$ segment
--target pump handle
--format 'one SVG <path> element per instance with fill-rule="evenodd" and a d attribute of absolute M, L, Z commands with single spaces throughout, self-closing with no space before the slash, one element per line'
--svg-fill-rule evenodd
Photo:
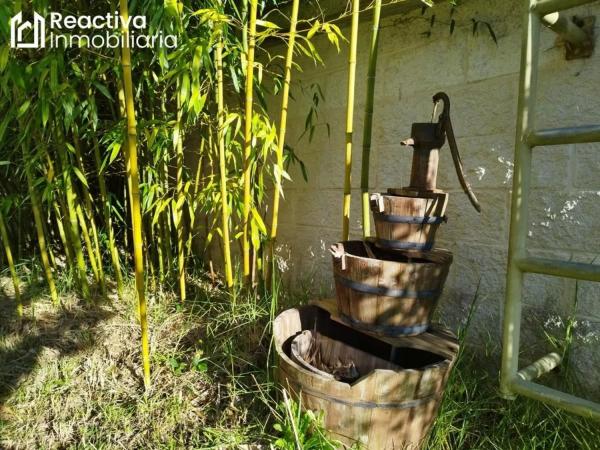
<path fill-rule="evenodd" d="M 455 138 L 450 117 L 450 101 L 448 95 L 443 92 L 438 92 L 433 97 L 434 105 L 441 101 L 445 104 L 442 112 L 439 117 L 438 122 L 440 127 L 438 132 L 442 133 L 445 132 L 448 140 L 448 142 L 458 178 L 462 188 L 473 206 L 478 212 L 481 212 L 481 208 L 480 204 L 466 179 L 462 165 L 462 163 Z"/>

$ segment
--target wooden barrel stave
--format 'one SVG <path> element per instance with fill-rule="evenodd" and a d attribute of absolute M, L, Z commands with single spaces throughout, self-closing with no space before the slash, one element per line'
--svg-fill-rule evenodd
<path fill-rule="evenodd" d="M 308 329 L 326 333 L 328 329 L 334 327 L 334 322 L 325 311 L 312 305 L 287 311 L 278 316 L 274 323 L 274 338 L 278 360 L 276 376 L 280 384 L 291 392 L 294 397 L 301 397 L 302 408 L 324 412 L 325 427 L 332 432 L 333 436 L 349 446 L 358 441 L 370 449 L 383 450 L 402 448 L 418 448 L 435 420 L 447 379 L 458 351 L 455 337 L 449 333 L 441 341 L 439 335 L 426 333 L 414 341 L 425 342 L 430 335 L 441 351 L 436 357 L 436 363 L 415 369 L 397 370 L 376 369 L 352 384 L 344 383 L 320 376 L 299 366 L 285 353 L 285 343 L 301 332 Z M 350 335 L 359 333 L 347 327 L 347 332 L 337 330 L 339 335 Z M 407 349 L 391 349 L 390 354 Z M 431 348 L 411 341 L 415 346 Z M 365 339 L 374 339 L 365 334 Z M 336 323 L 336 327 L 344 327 Z M 439 345 L 447 340 L 447 344 Z"/>
<path fill-rule="evenodd" d="M 435 243 L 435 235 L 439 226 L 445 219 L 445 213 L 448 200 L 448 194 L 441 192 L 407 192 L 403 195 L 372 194 L 371 199 L 371 207 L 374 218 L 376 234 L 376 245 L 382 248 L 389 248 L 399 250 L 417 250 L 426 251 L 432 249 Z"/>
<path fill-rule="evenodd" d="M 341 252 L 333 256 L 333 267 L 338 305 L 340 312 L 353 326 L 387 335 L 414 335 L 426 330 L 443 288 L 452 260 L 451 253 L 441 249 L 425 252 L 389 251 L 373 248 L 375 258 L 368 257 L 364 246 L 371 244 L 360 241 L 346 241 L 336 245 Z"/>

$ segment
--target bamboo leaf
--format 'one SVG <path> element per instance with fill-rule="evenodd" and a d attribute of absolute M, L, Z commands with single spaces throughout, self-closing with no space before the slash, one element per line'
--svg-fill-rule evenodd
<path fill-rule="evenodd" d="M 307 34 L 307 39 L 311 39 L 321 27 L 321 22 L 318 20 L 316 20 L 311 28 Z"/>
<path fill-rule="evenodd" d="M 235 90 L 238 94 L 240 91 L 240 86 L 238 78 L 236 73 L 235 68 L 233 65 L 229 65 L 232 82 Z"/>
<path fill-rule="evenodd" d="M 177 0 L 164 0 L 163 6 L 167 15 L 168 15 L 172 17 L 178 17 L 181 12 L 183 8 L 183 4 L 181 3 Z"/>
<path fill-rule="evenodd" d="M 2 142 L 5 133 L 9 123 L 12 118 L 12 114 L 10 112 L 4 115 L 4 117 L 0 123 L 0 142 Z"/>
<path fill-rule="evenodd" d="M 94 81 L 93 84 L 106 98 L 112 101 L 114 101 L 107 87 L 100 83 L 96 81 Z"/>
<path fill-rule="evenodd" d="M 50 104 L 46 98 L 42 97 L 40 100 L 41 104 L 42 120 L 42 124 L 44 128 L 47 124 L 49 118 L 50 112 L 50 107 L 49 109 Z"/>
<path fill-rule="evenodd" d="M 256 25 L 259 26 L 261 26 L 270 29 L 279 29 L 281 28 L 272 22 L 258 19 L 256 21 Z"/>
<path fill-rule="evenodd" d="M 267 234 L 267 230 L 263 220 L 260 214 L 256 208 L 252 208 L 251 211 L 253 219 L 253 222 L 255 222 L 260 232 L 266 235 Z"/>
<path fill-rule="evenodd" d="M 4 71 L 7 65 L 9 58 L 9 54 L 10 50 L 8 46 L 9 45 L 5 45 L 1 47 L 0 48 L 0 73 Z"/>
<path fill-rule="evenodd" d="M 29 108 L 31 104 L 31 100 L 27 100 L 20 106 L 17 112 L 17 118 L 19 118 L 23 116 L 27 111 Z"/>
<path fill-rule="evenodd" d="M 74 172 L 77 177 L 82 183 L 86 188 L 89 188 L 87 181 L 84 175 L 80 170 L 78 167 L 74 166 L 72 168 Z"/>
<path fill-rule="evenodd" d="M 189 75 L 186 73 L 183 74 L 180 92 L 181 102 L 183 104 L 185 104 L 188 98 L 188 95 L 190 86 L 190 82 Z"/>
<path fill-rule="evenodd" d="M 110 155 L 109 162 L 109 164 L 112 164 L 119 154 L 120 153 L 121 145 L 119 142 L 115 142 L 112 147 L 112 151 Z"/>

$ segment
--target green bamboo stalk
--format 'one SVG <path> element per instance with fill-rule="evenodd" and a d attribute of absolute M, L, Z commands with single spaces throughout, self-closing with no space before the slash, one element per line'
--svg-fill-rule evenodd
<path fill-rule="evenodd" d="M 54 195 L 51 202 L 52 204 L 52 211 L 55 215 L 56 223 L 60 238 L 65 254 L 68 266 L 72 268 L 73 266 L 73 257 L 72 251 L 65 233 L 64 225 L 65 221 L 64 217 L 61 213 L 58 205 L 57 198 L 63 208 L 63 211 L 67 209 L 64 206 L 64 201 L 62 201 L 62 196 L 60 195 Z M 40 139 L 41 145 L 41 151 L 43 152 L 47 165 L 46 177 L 48 182 L 52 182 L 54 178 L 55 172 L 54 164 L 51 157 L 46 144 L 43 139 Z"/>
<path fill-rule="evenodd" d="M 349 240 L 349 235 L 351 197 L 351 181 L 352 159 L 353 122 L 354 106 L 356 69 L 356 62 L 358 35 L 359 15 L 359 0 L 352 1 L 352 19 L 348 66 L 347 106 L 346 121 L 345 148 L 345 166 L 344 187 L 343 210 L 343 229 L 342 240 Z"/>
<path fill-rule="evenodd" d="M 61 132 L 59 130 L 59 142 L 57 148 L 62 168 L 69 226 L 68 227 L 68 233 L 74 253 L 75 258 L 77 279 L 83 296 L 85 300 L 90 300 L 90 295 L 89 286 L 87 278 L 87 271 L 82 249 L 80 238 L 80 233 L 77 212 L 77 196 L 74 190 L 72 182 L 72 175 L 70 167 L 70 163 L 64 147 L 64 140 Z M 57 123 L 57 130 L 60 125 Z"/>
<path fill-rule="evenodd" d="M 102 168 L 102 163 L 100 153 L 98 138 L 94 135 L 93 140 L 94 155 L 100 191 L 100 198 L 103 206 L 104 224 L 107 230 L 109 250 L 111 255 L 111 258 L 117 284 L 117 291 L 120 298 L 123 299 L 123 279 L 118 251 L 116 244 L 111 214 L 111 205 L 106 186 L 106 182 Z"/>
<path fill-rule="evenodd" d="M 128 172 L 131 189 L 130 194 L 131 200 L 130 204 L 133 228 L 134 252 L 136 287 L 138 298 L 138 302 L 141 330 L 142 362 L 143 362 L 144 382 L 146 389 L 150 388 L 150 365 L 146 298 L 145 297 L 142 228 L 142 224 L 137 156 L 137 126 L 135 113 L 131 67 L 131 55 L 130 48 L 126 45 L 122 47 L 121 62 L 123 73 L 124 92 L 126 103 L 127 131 L 127 148 Z M 120 0 L 120 13 L 122 20 L 122 31 L 124 42 L 129 42 L 129 30 L 128 26 L 129 18 L 127 0 Z"/>
<path fill-rule="evenodd" d="M 93 247 L 88 247 L 88 252 L 90 260 L 95 259 L 97 274 L 96 279 L 99 284 L 103 296 L 106 296 L 106 291 L 105 278 L 104 274 L 102 256 L 100 248 L 97 228 L 94 216 L 94 210 L 92 202 L 92 198 L 88 188 L 88 185 L 85 173 L 85 168 L 82 157 L 79 139 L 76 132 L 73 132 L 75 154 L 77 165 L 83 178 L 82 187 L 83 199 L 86 212 L 86 215 L 90 225 L 89 229 L 93 244 Z"/>
<path fill-rule="evenodd" d="M 66 260 L 69 267 L 73 267 L 73 260 L 72 251 L 67 239 L 63 223 L 64 219 L 63 215 L 61 215 L 59 207 L 57 202 L 54 199 L 52 202 L 52 206 L 61 242 L 65 251 Z"/>
<path fill-rule="evenodd" d="M 282 174 L 284 170 L 283 162 L 288 110 L 288 105 L 294 49 L 296 33 L 297 21 L 299 10 L 299 0 L 294 0 L 292 7 L 288 46 L 285 65 L 284 82 L 282 96 L 281 113 L 277 152 L 276 151 L 275 187 L 273 195 L 273 206 L 270 237 L 271 239 L 269 256 L 271 261 L 273 260 L 275 242 L 277 235 L 278 220 L 280 197 L 280 193 L 282 189 Z"/>
<path fill-rule="evenodd" d="M 224 117 L 225 113 L 224 108 L 223 67 L 222 59 L 223 45 L 223 40 L 222 29 L 220 29 L 216 50 L 217 101 L 218 115 L 217 113 L 218 123 L 219 166 L 220 178 L 221 208 L 223 249 L 223 253 L 225 265 L 225 271 L 227 287 L 230 288 L 233 286 L 233 277 L 231 255 L 229 229 L 229 214 L 227 184 L 227 178 L 225 154 L 225 142 Z"/>
<path fill-rule="evenodd" d="M 257 8 L 257 0 L 250 0 L 250 12 L 248 32 L 247 68 L 246 73 L 245 123 L 244 142 L 244 169 L 243 182 L 244 186 L 243 203 L 243 231 L 242 240 L 243 262 L 243 273 L 245 282 L 250 282 L 250 259 L 249 220 L 251 204 L 251 151 L 253 105 L 254 63 L 256 32 Z"/>
<path fill-rule="evenodd" d="M 97 261 L 94 252 L 94 250 L 86 220 L 83 213 L 80 202 L 76 202 L 75 207 L 76 212 L 79 225 L 84 242 L 88 255 L 94 277 L 97 283 L 100 283 L 100 273 L 97 265 Z"/>
<path fill-rule="evenodd" d="M 58 303 L 58 295 L 48 256 L 45 234 L 43 230 L 43 224 L 41 210 L 38 198 L 34 188 L 33 176 L 31 172 L 30 163 L 31 157 L 28 148 L 28 143 L 24 142 L 22 146 L 26 176 L 28 187 L 36 229 L 42 264 L 50 292 L 51 299 L 54 303 Z"/>
<path fill-rule="evenodd" d="M 196 209 L 197 209 L 203 166 L 205 139 L 201 137 L 200 142 L 200 146 L 198 154 L 199 156 L 194 179 L 192 195 L 191 194 L 192 202 L 192 206 L 190 209 L 189 226 L 191 231 L 188 233 L 186 245 L 186 252 L 187 250 L 186 258 L 192 255 L 194 236 L 198 234 L 198 229 Z"/>
<path fill-rule="evenodd" d="M 369 169 L 373 120 L 374 98 L 375 84 L 377 65 L 379 34 L 379 25 L 382 0 L 375 0 L 373 15 L 372 30 L 369 57 L 367 81 L 367 93 L 364 124 L 362 157 L 361 178 L 362 215 L 363 231 L 363 235 L 365 238 L 370 236 L 370 219 L 369 196 Z"/>
<path fill-rule="evenodd" d="M 23 314 L 23 309 L 19 280 L 14 263 L 9 241 L 9 239 L 4 220 L 3 215 L 1 210 L 0 213 L 0 237 L 4 244 L 4 248 L 7 261 L 11 275 L 12 280 L 15 292 L 15 299 L 17 303 L 17 313 L 20 318 Z"/>

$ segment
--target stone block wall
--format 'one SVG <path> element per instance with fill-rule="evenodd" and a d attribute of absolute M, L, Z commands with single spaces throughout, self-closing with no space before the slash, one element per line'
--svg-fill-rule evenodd
<path fill-rule="evenodd" d="M 501 320 L 504 298 L 517 104 L 523 0 L 468 0 L 461 3 L 453 17 L 458 22 L 452 36 L 449 32 L 450 12 L 447 6 L 438 6 L 422 16 L 420 11 L 383 19 L 376 90 L 370 179 L 372 193 L 409 184 L 411 152 L 398 143 L 409 135 L 411 122 L 430 120 L 433 93 L 443 90 L 452 98 L 452 121 L 467 175 L 482 205 L 482 214 L 476 213 L 461 190 L 447 145 L 441 153 L 438 186 L 451 194 L 447 213 L 449 220 L 439 231 L 438 245 L 449 249 L 456 255 L 439 309 L 439 318 L 456 330 L 464 323 L 471 303 L 477 295 L 477 308 L 470 326 L 470 341 L 498 352 L 501 342 Z M 331 262 L 327 248 L 341 238 L 347 45 L 339 53 L 323 38 L 316 44 L 326 65 L 322 66 L 303 61 L 303 73 L 294 73 L 294 100 L 290 106 L 288 142 L 307 166 L 308 182 L 304 182 L 298 166 L 289 169 L 294 182 L 286 184 L 281 221 L 280 255 L 288 276 L 294 283 L 315 289 L 317 295 L 332 294 Z M 590 262 L 600 257 L 600 147 L 596 145 L 569 145 L 534 149 L 533 186 L 528 244 L 531 254 Z M 574 314 L 577 324 L 571 360 L 580 379 L 594 379 L 591 387 L 600 391 L 596 377 L 600 370 L 600 287 L 593 283 L 576 283 L 572 280 L 527 274 L 523 328 L 523 364 L 552 348 L 546 334 L 562 336 L 569 316 Z M 600 123 L 600 48 L 590 59 L 567 61 L 552 31 L 543 29 L 541 42 L 539 92 L 537 123 L 540 128 Z M 357 76 L 352 184 L 351 237 L 361 238 L 360 181 L 363 118 L 370 24 L 361 21 Z M 318 124 L 311 142 L 302 134 L 314 84 L 320 85 L 325 97 L 318 110 Z M 600 3 L 575 10 L 574 14 L 600 16 Z M 483 24 L 473 33 L 472 19 L 490 23 L 498 40 L 496 44 Z M 430 38 L 421 34 L 429 30 L 431 12 L 437 16 Z"/>

